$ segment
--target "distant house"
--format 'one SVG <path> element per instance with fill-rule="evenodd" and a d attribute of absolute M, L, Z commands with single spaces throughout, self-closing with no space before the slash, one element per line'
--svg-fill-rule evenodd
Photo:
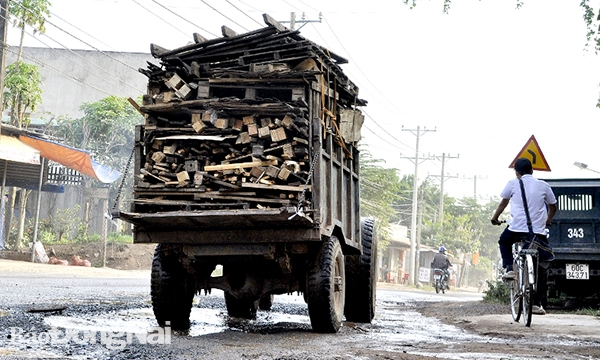
<path fill-rule="evenodd" d="M 390 243 L 386 250 L 381 255 L 379 281 L 388 281 L 396 283 L 406 283 L 408 280 L 410 264 L 410 255 L 411 241 L 408 235 L 408 230 L 407 226 L 395 224 L 390 224 L 391 234 Z M 434 256 L 439 250 L 435 247 L 419 244 L 417 247 L 417 256 L 415 260 L 417 269 L 429 269 Z M 383 269 L 384 265 L 387 270 L 386 273 L 389 273 L 389 278 L 384 274 Z M 451 262 L 454 262 L 453 256 L 448 252 Z"/>
<path fill-rule="evenodd" d="M 385 251 L 380 255 L 382 256 L 380 268 L 381 268 L 385 265 L 389 272 L 389 282 L 403 283 L 409 264 L 406 262 L 409 260 L 410 246 L 411 242 L 407 236 L 408 230 L 406 226 L 395 224 L 391 224 L 391 236 L 389 245 Z M 387 277 L 381 270 L 379 278 L 382 281 L 388 281 Z"/>

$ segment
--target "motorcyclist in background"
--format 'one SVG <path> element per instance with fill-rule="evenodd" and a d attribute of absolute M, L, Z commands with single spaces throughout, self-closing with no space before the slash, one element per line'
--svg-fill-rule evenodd
<path fill-rule="evenodd" d="M 453 266 L 452 265 L 448 257 L 446 254 L 446 249 L 443 245 L 439 249 L 439 253 L 436 254 L 433 259 L 431 264 L 431 268 L 435 269 L 438 268 L 443 270 L 445 274 L 446 278 L 446 280 L 449 280 L 449 275 L 450 273 L 448 269 Z"/>

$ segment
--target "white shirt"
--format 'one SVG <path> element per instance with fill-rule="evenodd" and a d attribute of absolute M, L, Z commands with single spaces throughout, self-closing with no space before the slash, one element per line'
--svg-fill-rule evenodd
<path fill-rule="evenodd" d="M 530 216 L 534 233 L 540 234 L 544 233 L 547 216 L 547 208 L 546 204 L 556 204 L 556 199 L 549 185 L 545 182 L 535 178 L 530 174 L 526 174 L 521 177 L 524 187 Z M 512 220 L 509 223 L 509 230 L 516 232 L 529 232 L 527 224 L 527 219 L 523 203 L 519 181 L 518 179 L 511 179 L 500 194 L 501 198 L 510 200 Z"/>

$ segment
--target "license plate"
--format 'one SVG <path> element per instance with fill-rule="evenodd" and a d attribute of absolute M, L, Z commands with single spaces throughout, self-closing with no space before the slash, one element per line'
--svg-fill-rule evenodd
<path fill-rule="evenodd" d="M 441 278 L 441 275 L 434 275 L 434 279 L 436 279 L 436 280 Z"/>
<path fill-rule="evenodd" d="M 589 265 L 587 264 L 566 264 L 566 279 L 573 279 L 588 280 L 589 278 Z"/>

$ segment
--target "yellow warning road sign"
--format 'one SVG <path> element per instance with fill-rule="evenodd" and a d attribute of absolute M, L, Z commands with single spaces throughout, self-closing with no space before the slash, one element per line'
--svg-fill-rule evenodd
<path fill-rule="evenodd" d="M 509 166 L 509 168 L 514 168 L 515 163 L 517 159 L 522 158 L 528 158 L 532 163 L 532 169 L 540 171 L 551 171 L 551 170 L 536 140 L 533 134 Z"/>

